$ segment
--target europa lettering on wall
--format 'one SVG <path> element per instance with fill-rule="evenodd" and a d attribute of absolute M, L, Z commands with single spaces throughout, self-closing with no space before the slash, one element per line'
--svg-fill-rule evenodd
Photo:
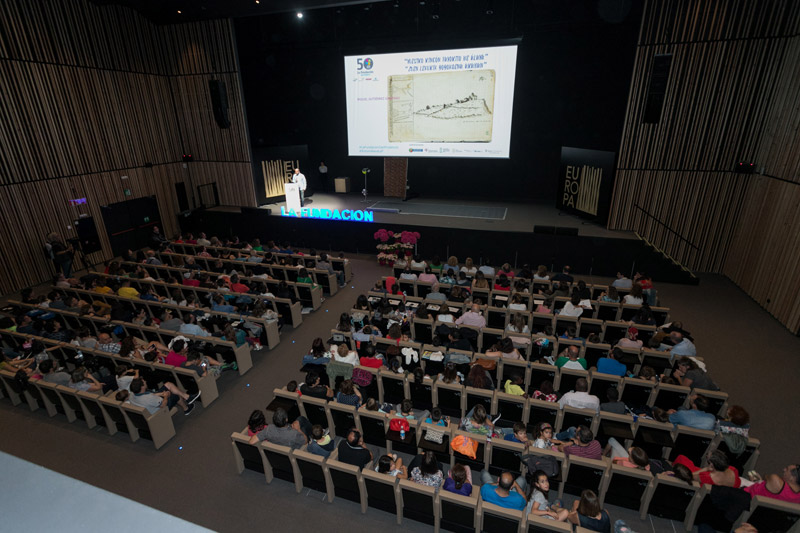
<path fill-rule="evenodd" d="M 610 199 L 612 190 L 615 153 L 611 152 L 568 147 L 561 147 L 561 163 L 559 175 L 559 184 L 556 205 L 559 209 L 573 213 L 598 223 L 605 225 L 608 219 Z"/>

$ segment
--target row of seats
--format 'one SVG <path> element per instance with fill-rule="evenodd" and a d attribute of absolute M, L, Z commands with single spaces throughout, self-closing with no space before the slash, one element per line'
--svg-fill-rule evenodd
<path fill-rule="evenodd" d="M 249 263 L 241 261 L 227 260 L 216 260 L 208 258 L 192 256 L 200 267 L 199 272 L 207 272 L 216 276 L 222 272 L 215 272 L 213 265 L 215 261 L 221 261 L 224 266 L 224 272 L 237 271 L 241 279 L 259 281 L 259 279 L 244 276 L 244 269 L 249 270 L 258 275 L 266 274 L 276 281 L 284 281 L 290 284 L 297 284 L 299 268 L 279 265 L 255 263 Z M 337 276 L 325 270 L 311 268 L 307 270 L 314 283 L 322 289 L 327 294 L 332 295 L 339 291 Z M 164 253 L 156 254 L 163 263 L 157 266 L 171 269 L 180 269 L 185 272 L 182 259 L 178 262 L 176 258 L 182 257 L 174 254 Z M 149 272 L 156 271 L 157 265 L 144 265 Z M 138 264 L 123 262 L 125 266 Z"/>
<path fill-rule="evenodd" d="M 117 401 L 111 392 L 107 395 L 81 391 L 39 380 L 30 380 L 24 390 L 14 378 L 14 374 L 1 369 L 0 378 L 5 388 L 5 392 L 13 405 L 25 405 L 33 412 L 43 408 L 50 417 L 64 417 L 70 424 L 77 420 L 81 424 L 85 423 L 87 429 L 92 430 L 98 426 L 104 428 L 111 437 L 119 432 L 126 433 L 133 442 L 143 439 L 151 442 L 158 450 L 176 434 L 172 418 L 179 410 L 175 407 L 170 411 L 162 409 L 152 414 L 145 408 Z"/>
<path fill-rule="evenodd" d="M 190 335 L 156 327 L 140 325 L 129 322 L 118 321 L 96 316 L 86 316 L 64 310 L 52 309 L 47 309 L 47 312 L 52 312 L 63 318 L 68 327 L 75 330 L 85 327 L 95 336 L 110 327 L 122 327 L 126 335 L 130 335 L 149 342 L 158 342 L 168 346 L 175 336 L 182 336 L 198 342 L 206 342 L 214 346 L 216 351 L 231 351 L 237 364 L 240 375 L 244 374 L 253 367 L 251 349 L 247 343 L 237 347 L 235 342 L 212 336 L 204 337 Z M 5 332 L 0 332 L 4 342 L 21 344 L 22 340 L 13 341 L 13 335 L 22 335 Z M 33 307 L 20 302 L 10 301 L 11 305 L 16 305 L 22 308 L 27 307 Z M 57 342 L 50 339 L 42 339 L 48 343 Z"/>
<path fill-rule="evenodd" d="M 197 308 L 190 307 L 150 300 L 134 300 L 114 294 L 106 294 L 80 289 L 65 289 L 54 287 L 55 290 L 62 292 L 69 297 L 73 297 L 87 302 L 100 301 L 110 305 L 114 302 L 118 303 L 125 309 L 137 310 L 141 308 L 145 309 L 150 317 L 159 318 L 165 310 L 171 310 L 175 318 L 182 318 L 185 314 L 196 312 Z M 246 320 L 260 326 L 262 330 L 261 343 L 270 349 L 274 349 L 280 343 L 280 332 L 277 321 L 269 321 L 262 317 L 247 316 Z M 211 316 L 221 318 L 228 322 L 240 320 L 244 317 L 238 313 L 228 313 L 204 308 L 200 310 Z M 72 317 L 67 324 L 71 327 L 76 321 Z M 10 301 L 14 305 L 25 305 L 20 302 Z M 52 311 L 59 311 L 56 309 L 48 309 Z M 276 308 L 271 309 L 277 313 Z"/>
<path fill-rule="evenodd" d="M 614 437 L 621 443 L 632 443 L 645 449 L 652 457 L 673 459 L 680 453 L 700 464 L 708 451 L 719 448 L 726 450 L 724 442 L 712 431 L 696 429 L 629 415 L 622 415 L 566 406 L 562 409 L 557 403 L 525 398 L 509 394 L 440 383 L 436 383 L 430 392 L 424 391 L 419 395 L 412 390 L 409 395 L 417 412 L 424 413 L 437 406 L 454 422 L 459 421 L 478 404 L 483 405 L 488 413 L 496 413 L 498 427 L 512 427 L 517 421 L 525 424 L 529 433 L 535 436 L 538 425 L 543 422 L 549 422 L 556 432 L 583 425 L 591 429 L 604 444 L 609 437 Z M 281 406 L 289 412 L 304 414 L 313 424 L 319 424 L 339 436 L 346 436 L 349 427 L 360 427 L 366 443 L 385 448 L 392 436 L 385 431 L 385 415 L 362 407 L 357 410 L 350 406 L 308 397 L 297 398 L 296 394 L 277 389 L 271 409 Z M 760 443 L 757 439 L 751 437 L 746 453 L 732 459 L 732 463 L 741 467 L 754 468 Z M 362 391 L 364 397 L 373 397 L 368 389 Z M 432 401 L 428 404 L 426 394 L 432 394 Z M 423 384 L 423 389 L 430 388 L 431 384 Z M 486 461 L 492 462 L 488 455 Z"/>
<path fill-rule="evenodd" d="M 481 306 L 482 314 L 486 320 L 486 327 L 505 330 L 518 314 L 532 333 L 545 332 L 550 329 L 560 335 L 574 327 L 577 335 L 584 338 L 596 333 L 602 341 L 611 343 L 623 338 L 630 325 L 628 320 L 616 321 L 581 316 L 577 317 L 547 313 L 515 311 L 493 306 Z M 388 301 L 393 310 L 404 308 L 415 311 L 423 304 L 433 320 L 443 304 L 422 301 L 421 299 L 406 297 L 404 301 L 397 297 L 389 296 Z M 448 311 L 456 318 L 471 310 L 471 303 L 447 301 L 443 303 Z M 646 343 L 657 332 L 657 325 L 634 325 L 639 331 L 639 339 Z M 379 293 L 370 292 L 368 300 L 374 305 L 380 301 L 381 297 Z M 663 308 L 665 312 L 664 319 L 668 319 L 668 308 Z M 355 309 L 351 312 L 365 313 L 367 311 Z"/>
<path fill-rule="evenodd" d="M 608 387 L 618 388 L 622 401 L 631 406 L 656 406 L 666 409 L 670 409 L 688 405 L 689 397 L 693 391 L 707 396 L 712 406 L 710 411 L 721 416 L 727 411 L 728 394 L 722 391 L 704 390 L 629 377 L 621 377 L 590 370 L 559 368 L 550 364 L 503 358 L 487 358 L 483 353 L 449 349 L 442 347 L 376 337 L 372 341 L 376 351 L 385 357 L 390 346 L 413 347 L 421 356 L 419 364 L 428 375 L 435 376 L 443 372 L 446 360 L 461 361 L 463 357 L 466 362 L 456 364 L 457 370 L 466 376 L 472 363 L 480 359 L 490 359 L 496 362 L 496 369 L 488 370 L 497 388 L 501 390 L 505 381 L 515 375 L 523 377 L 523 388 L 532 395 L 541 385 L 543 381 L 551 381 L 554 391 L 561 394 L 574 390 L 575 382 L 580 378 L 586 379 L 590 387 L 590 393 L 598 396 L 603 402 Z M 413 384 L 413 376 L 406 377 L 384 368 L 379 373 L 378 382 L 382 384 L 384 377 L 396 381 L 407 378 L 407 384 Z M 397 401 L 397 395 L 403 393 L 395 388 L 391 390 L 385 385 L 379 392 L 381 401 Z M 642 361 L 662 370 L 672 369 L 667 356 L 661 364 L 652 363 L 649 350 L 641 353 Z M 346 345 L 355 346 L 350 334 L 332 330 L 332 336 L 341 335 Z M 443 354 L 445 359 L 438 361 L 427 359 L 437 351 Z M 625 352 L 630 358 L 623 361 L 630 365 L 636 354 Z M 595 345 L 593 349 L 602 350 L 604 345 Z M 663 357 L 663 353 L 657 352 L 652 357 Z M 562 349 L 569 343 L 561 343 Z M 452 358 L 457 354 L 458 359 Z"/>
<path fill-rule="evenodd" d="M 222 254 L 234 254 L 245 253 L 243 249 L 220 246 L 206 246 L 184 243 L 170 242 L 170 246 L 176 253 L 195 256 L 205 250 L 211 253 Z M 312 259 L 315 263 L 321 260 L 319 254 L 294 253 L 290 254 L 277 252 L 256 251 L 257 256 L 264 257 L 269 252 L 275 257 L 294 261 L 299 260 L 307 261 Z M 328 254 L 328 261 L 335 270 L 344 272 L 346 281 L 352 279 L 352 270 L 350 262 L 344 258 L 334 257 Z"/>
<path fill-rule="evenodd" d="M 231 437 L 238 471 L 251 470 L 264 475 L 268 484 L 276 478 L 293 483 L 298 493 L 305 487 L 325 493 L 328 503 L 340 498 L 360 503 L 362 512 L 371 507 L 395 514 L 399 523 L 406 518 L 451 531 L 570 531 L 572 526 L 496 506 L 481 501 L 477 487 L 469 498 L 374 472 L 370 463 L 362 470 L 339 461 L 335 451 L 328 459 L 308 453 L 305 447 L 296 450 L 266 442 L 250 444 L 246 435 L 234 432 Z M 551 479 L 551 491 L 578 496 L 583 489 L 591 488 L 600 496 L 602 506 L 607 503 L 637 510 L 643 518 L 648 514 L 683 522 L 687 531 L 692 529 L 696 512 L 705 500 L 709 490 L 696 483 L 690 485 L 667 475 L 653 475 L 646 471 L 613 465 L 609 461 L 567 457 L 556 451 L 535 449 L 536 454 L 552 457 L 560 463 L 559 473 Z M 426 450 L 433 451 L 439 460 L 450 466 L 457 462 L 471 467 L 474 481 L 483 467 L 495 475 L 504 470 L 524 474 L 527 468 L 521 458 L 526 452 L 522 445 L 462 432 L 452 426 L 446 430 L 442 445 L 425 440 L 425 433 L 430 430 L 443 431 L 442 427 L 420 422 L 403 439 L 388 429 L 388 418 L 384 415 L 329 402 L 326 414 L 337 435 L 342 435 L 353 426 L 359 428 L 368 444 L 386 449 L 387 453 L 398 452 L 415 455 Z M 750 510 L 742 515 L 738 521 L 756 522 L 769 532 L 771 524 L 798 520 L 800 506 L 758 497 L 754 499 Z M 269 407 L 282 406 L 291 410 L 293 400 L 298 403 L 297 410 L 314 423 L 324 422 L 318 416 L 321 400 L 305 397 L 300 398 L 283 390 L 275 390 L 276 398 Z M 479 442 L 475 460 L 449 449 L 449 441 L 457 435 L 465 435 Z M 377 437 L 381 432 L 384 436 L 369 443 L 368 438 Z M 371 428 L 382 424 L 377 432 Z"/>
<path fill-rule="evenodd" d="M 321 306 L 323 295 L 322 287 L 306 283 L 292 283 L 286 282 L 288 290 L 292 293 L 289 298 L 264 297 L 250 294 L 246 295 L 253 299 L 271 299 L 280 307 L 282 302 L 298 302 L 315 310 Z M 209 297 L 218 294 L 231 296 L 231 292 L 222 290 L 171 284 L 165 281 L 151 281 L 131 279 L 132 286 L 144 287 L 153 286 L 159 295 L 168 296 L 176 288 L 184 288 L 192 290 L 200 302 L 207 302 Z M 163 266 L 141 265 L 134 263 L 123 263 L 124 265 L 137 266 L 142 266 L 154 279 L 174 277 L 180 280 L 189 270 L 184 268 Z M 260 279 L 241 277 L 246 281 L 256 281 L 267 286 L 268 290 L 274 294 L 280 293 L 278 280 Z M 291 325 L 295 326 L 295 316 L 290 316 Z M 211 273 L 213 280 L 219 274 Z M 134 285 L 135 281 L 139 285 Z"/>
<path fill-rule="evenodd" d="M 168 381 L 174 383 L 182 390 L 189 394 L 202 393 L 200 400 L 203 406 L 207 407 L 220 396 L 215 378 L 210 375 L 203 377 L 191 369 L 176 367 L 157 362 L 150 362 L 140 359 L 127 358 L 97 349 L 92 349 L 41 337 L 26 335 L 20 333 L 3 331 L 0 335 L 4 347 L 17 352 L 21 351 L 21 344 L 28 339 L 38 340 L 50 349 L 47 353 L 57 361 L 59 366 L 70 372 L 83 364 L 87 355 L 93 357 L 99 366 L 106 369 L 113 377 L 117 366 L 124 365 L 140 370 L 140 374 L 149 373 L 160 383 Z"/>
<path fill-rule="evenodd" d="M 545 305 L 545 297 L 538 294 L 495 289 L 468 288 L 473 298 L 480 299 L 483 303 L 494 307 L 505 308 L 512 303 L 513 295 L 519 295 L 528 312 L 535 311 L 539 305 Z M 602 320 L 631 320 L 640 309 L 642 305 L 598 301 L 593 297 L 592 302 L 593 310 L 590 317 L 588 311 L 583 311 L 587 318 L 598 318 Z M 398 279 L 397 283 L 401 291 L 407 296 L 424 299 L 432 292 L 433 282 L 414 280 Z M 657 325 L 661 325 L 667 321 L 668 308 L 651 306 Z M 558 312 L 570 298 L 566 297 L 555 297 L 553 309 Z M 449 295 L 454 285 L 438 282 L 439 292 Z M 607 286 L 597 285 L 592 287 L 600 293 L 602 288 L 607 290 Z M 383 276 L 382 281 L 387 279 Z"/>

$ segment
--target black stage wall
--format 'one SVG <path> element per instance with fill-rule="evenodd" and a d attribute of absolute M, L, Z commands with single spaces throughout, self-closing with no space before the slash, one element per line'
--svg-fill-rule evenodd
<path fill-rule="evenodd" d="M 271 216 L 265 210 L 249 209 L 240 213 L 199 210 L 180 219 L 182 231 L 202 232 L 224 238 L 236 235 L 242 240 L 260 239 L 263 243 L 270 239 L 287 242 L 294 247 L 377 255 L 375 233 L 381 227 L 396 232 L 406 230 L 419 232 L 418 253 L 428 260 L 437 254 L 445 262 L 448 254 L 455 255 L 461 262 L 469 255 L 476 263 L 482 258 L 497 266 L 507 262 L 518 268 L 527 263 L 535 267 L 542 263 L 550 269 L 560 270 L 567 263 L 577 273 L 613 277 L 619 269 L 629 274 L 632 268 L 646 272 L 662 282 L 697 283 L 697 279 L 666 260 L 659 254 L 639 240 L 580 236 L 536 233 L 508 232 L 385 224 L 378 224 Z"/>
<path fill-rule="evenodd" d="M 300 22 L 293 13 L 235 20 L 241 72 L 252 148 L 299 144 L 309 144 L 309 161 L 301 163 L 313 189 L 317 184 L 318 161 L 325 160 L 331 176 L 350 176 L 360 191 L 362 167 L 383 168 L 381 158 L 347 157 L 347 142 L 343 55 L 488 45 L 506 38 L 522 37 L 518 57 L 510 160 L 413 159 L 409 163 L 409 184 L 415 192 L 435 197 L 528 198 L 553 204 L 556 197 L 561 145 L 617 152 L 620 142 L 641 15 L 641 3 L 628 0 L 575 0 L 563 3 L 546 0 L 507 0 L 493 3 L 493 15 L 485 14 L 487 2 L 466 0 L 426 3 L 402 1 L 397 9 L 392 2 L 376 3 L 367 11 L 364 5 L 308 11 Z M 382 192 L 382 170 L 371 174 L 370 192 Z M 432 19 L 432 4 L 440 4 L 440 19 Z"/>

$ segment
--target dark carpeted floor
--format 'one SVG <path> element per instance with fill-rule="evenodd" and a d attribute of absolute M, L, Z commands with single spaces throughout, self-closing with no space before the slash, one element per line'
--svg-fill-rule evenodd
<path fill-rule="evenodd" d="M 0 401 L 0 424 L 2 428 L 1 450 L 212 529 L 226 532 L 264 526 L 280 531 L 322 528 L 329 530 L 367 531 L 380 528 L 386 531 L 429 531 L 429 527 L 407 520 L 399 527 L 394 516 L 371 509 L 363 516 L 356 504 L 338 499 L 332 504 L 322 503 L 322 494 L 306 490 L 296 495 L 293 485 L 276 479 L 270 486 L 257 473 L 236 474 L 229 436 L 244 427 L 251 410 L 264 407 L 270 400 L 273 388 L 285 385 L 290 379 L 299 379 L 300 360 L 314 337 L 327 335 L 340 313 L 349 309 L 359 293 L 366 292 L 378 277 L 387 273 L 370 259 L 354 259 L 354 280 L 342 292 L 324 302 L 322 309 L 304 317 L 304 322 L 297 330 L 284 332 L 279 346 L 274 350 L 254 353 L 254 368 L 245 376 L 227 372 L 219 380 L 220 397 L 206 410 L 200 405 L 190 417 L 175 416 L 177 436 L 157 452 L 146 442 L 133 443 L 122 433 L 112 437 L 60 419 L 49 419 L 43 411 L 33 413 Z M 706 360 L 713 377 L 735 402 L 744 405 L 752 414 L 752 434 L 762 439 L 762 453 L 758 468 L 761 472 L 778 472 L 787 461 L 796 461 L 795 436 L 800 428 L 797 416 L 783 417 L 775 406 L 798 406 L 800 391 L 796 386 L 800 342 L 728 280 L 720 276 L 703 276 L 700 287 L 658 285 L 662 302 L 673 309 L 672 316 L 682 320 L 697 339 L 698 351 Z M 609 507 L 612 519 L 624 518 L 638 531 L 672 532 L 682 526 L 658 519 L 639 520 L 633 512 Z"/>

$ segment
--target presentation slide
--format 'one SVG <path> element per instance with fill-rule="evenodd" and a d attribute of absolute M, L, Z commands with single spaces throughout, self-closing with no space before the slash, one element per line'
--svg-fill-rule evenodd
<path fill-rule="evenodd" d="M 348 150 L 350 156 L 488 158 L 509 158 L 517 48 L 510 46 L 351 56 L 344 57 L 347 103 Z"/>

